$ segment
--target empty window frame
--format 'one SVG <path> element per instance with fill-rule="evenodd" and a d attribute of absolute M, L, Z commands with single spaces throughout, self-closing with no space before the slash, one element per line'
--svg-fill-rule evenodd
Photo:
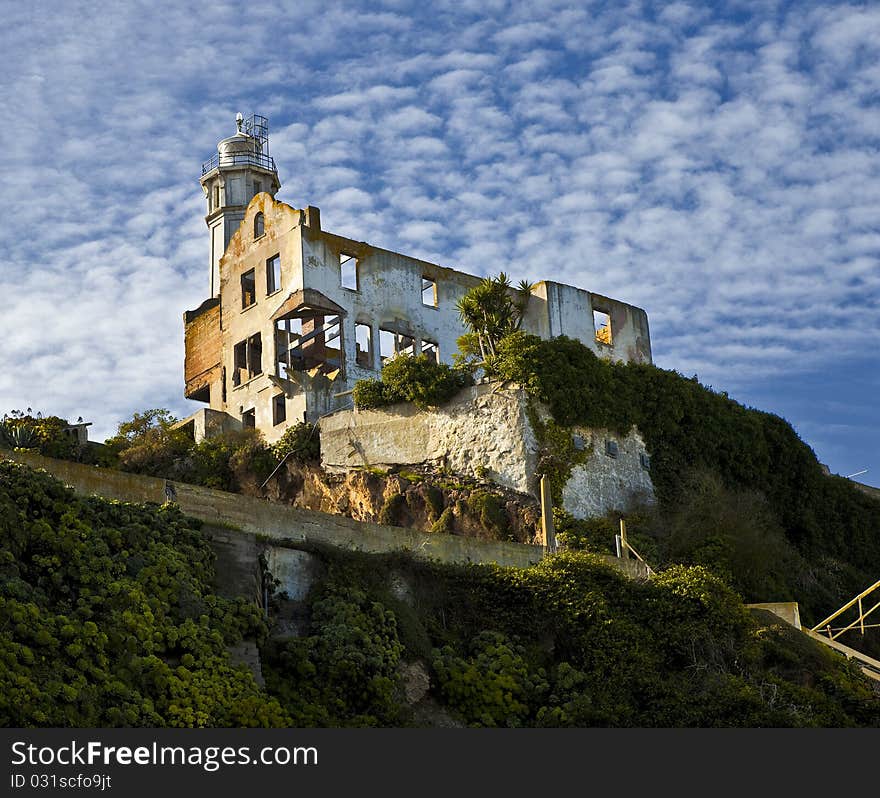
<path fill-rule="evenodd" d="M 361 323 L 356 323 L 355 329 L 356 364 L 364 368 L 373 368 L 372 331 L 370 325 Z"/>
<path fill-rule="evenodd" d="M 262 212 L 258 212 L 254 218 L 254 223 L 253 236 L 255 239 L 260 237 L 264 234 L 265 230 L 264 223 L 264 215 Z"/>
<path fill-rule="evenodd" d="M 279 393 L 274 396 L 272 400 L 272 411 L 273 425 L 276 426 L 282 423 L 286 420 L 286 398 L 284 393 Z"/>
<path fill-rule="evenodd" d="M 436 281 L 428 277 L 422 276 L 422 286 L 421 290 L 422 302 L 423 306 L 438 307 L 437 290 L 437 286 Z"/>
<path fill-rule="evenodd" d="M 341 286 L 355 291 L 359 290 L 358 260 L 355 256 L 345 253 L 340 253 L 340 272 Z"/>
<path fill-rule="evenodd" d="M 262 182 L 255 180 L 253 182 L 253 191 L 254 195 L 258 194 L 262 192 Z"/>
<path fill-rule="evenodd" d="M 243 429 L 254 429 L 256 426 L 256 418 L 255 409 L 252 408 L 246 411 L 243 411 L 241 415 Z"/>
<path fill-rule="evenodd" d="M 216 185 L 214 188 L 213 197 L 213 209 L 215 210 L 220 207 L 220 186 Z"/>
<path fill-rule="evenodd" d="M 234 345 L 233 379 L 233 385 L 238 386 L 262 373 L 262 351 L 261 334 L 257 333 Z"/>
<path fill-rule="evenodd" d="M 266 280 L 267 284 L 266 288 L 268 296 L 281 288 L 281 268 L 280 255 L 277 254 L 266 260 Z"/>
<path fill-rule="evenodd" d="M 241 275 L 240 281 L 241 289 L 241 301 L 242 309 L 245 309 L 253 305 L 256 301 L 256 287 L 255 270 L 251 269 Z"/>
<path fill-rule="evenodd" d="M 426 339 L 422 339 L 421 346 L 421 354 L 425 355 L 429 358 L 439 363 L 439 348 L 436 342 Z"/>
<path fill-rule="evenodd" d="M 380 357 L 383 362 L 389 358 L 397 354 L 413 355 L 415 351 L 415 341 L 413 337 L 405 334 L 386 329 L 380 328 L 379 334 Z"/>
<path fill-rule="evenodd" d="M 645 470 L 650 470 L 650 457 L 646 452 L 642 451 L 639 456 L 641 468 Z"/>
<path fill-rule="evenodd" d="M 603 310 L 593 308 L 593 319 L 596 342 L 609 345 L 613 345 L 611 318 L 609 313 Z"/>
<path fill-rule="evenodd" d="M 276 365 L 278 376 L 289 376 L 287 372 L 311 372 L 316 369 L 325 375 L 342 368 L 343 359 L 342 355 L 343 347 L 340 316 L 319 309 L 303 308 L 287 318 L 278 320 L 275 331 Z"/>
<path fill-rule="evenodd" d="M 617 441 L 610 439 L 606 439 L 605 444 L 605 454 L 612 458 L 617 458 L 619 453 L 619 447 Z"/>
<path fill-rule="evenodd" d="M 277 321 L 275 334 L 276 344 L 276 374 L 282 377 L 286 376 L 287 369 L 302 370 L 301 352 L 297 363 L 297 355 L 293 353 L 298 349 L 300 340 L 302 336 L 302 321 L 298 316 Z"/>

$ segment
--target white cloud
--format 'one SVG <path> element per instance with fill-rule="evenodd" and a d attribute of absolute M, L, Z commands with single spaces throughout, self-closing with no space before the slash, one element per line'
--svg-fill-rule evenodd
<path fill-rule="evenodd" d="M 880 111 L 880 12 L 872 7 L 816 2 L 786 11 L 754 3 L 741 18 L 702 3 L 663 3 L 653 18 L 636 4 L 488 2 L 301 3 L 293 14 L 259 1 L 243 16 L 238 5 L 220 1 L 202 15 L 178 4 L 128 5 L 108 14 L 75 0 L 35 23 L 25 7 L 11 7 L 1 37 L 7 70 L 0 97 L 8 116 L 4 144 L 7 168 L 0 192 L 8 216 L 0 237 L 4 258 L 0 279 L 6 306 L 0 325 L 7 371 L 0 378 L 0 410 L 45 403 L 42 410 L 93 417 L 99 437 L 132 411 L 155 405 L 190 412 L 182 394 L 182 312 L 205 298 L 207 246 L 198 168 L 220 138 L 232 133 L 235 112 L 263 111 L 271 118 L 271 148 L 284 183 L 280 196 L 296 205 L 320 204 L 325 228 L 485 275 L 503 269 L 522 277 L 559 279 L 642 305 L 649 311 L 658 362 L 749 393 L 770 379 L 820 368 L 847 385 L 846 368 L 876 335 L 880 294 L 880 164 L 876 156 Z M 802 429 L 819 426 L 802 412 Z"/>

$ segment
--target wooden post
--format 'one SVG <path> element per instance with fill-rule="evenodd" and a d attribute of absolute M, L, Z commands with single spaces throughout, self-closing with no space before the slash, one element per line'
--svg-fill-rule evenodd
<path fill-rule="evenodd" d="M 552 513 L 552 500 L 549 482 L 546 475 L 542 475 L 540 484 L 541 506 L 541 513 L 543 536 L 543 542 L 546 553 L 555 553 L 557 549 Z"/>
<path fill-rule="evenodd" d="M 626 525 L 625 520 L 621 517 L 620 522 L 621 555 L 623 559 L 629 559 L 630 555 L 626 535 Z"/>

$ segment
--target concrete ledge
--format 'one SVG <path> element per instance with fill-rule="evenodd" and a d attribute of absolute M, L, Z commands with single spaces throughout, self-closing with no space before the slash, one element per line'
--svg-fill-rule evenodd
<path fill-rule="evenodd" d="M 768 611 L 776 615 L 789 624 L 800 630 L 802 628 L 800 619 L 798 602 L 772 602 L 770 603 L 760 603 L 746 604 L 745 606 L 750 609 L 759 609 Z"/>
<path fill-rule="evenodd" d="M 448 563 L 496 563 L 503 566 L 526 567 L 536 564 L 543 558 L 543 547 L 506 542 L 495 542 L 356 521 L 347 517 L 290 507 L 255 498 L 172 481 L 43 457 L 33 453 L 3 452 L 2 457 L 36 468 L 42 468 L 84 495 L 94 495 L 130 502 L 163 504 L 169 499 L 177 503 L 184 513 L 210 524 L 231 527 L 273 539 L 324 543 L 345 549 L 370 553 L 406 551 L 417 557 Z"/>
<path fill-rule="evenodd" d="M 230 546 L 236 542 L 230 539 L 243 533 L 263 536 L 272 540 L 323 543 L 347 550 L 372 553 L 408 552 L 419 558 L 453 564 L 480 563 L 523 568 L 538 564 L 545 554 L 542 547 L 499 541 L 484 541 L 472 538 L 357 521 L 347 517 L 292 507 L 252 497 L 156 478 L 44 457 L 34 453 L 3 451 L 0 456 L 36 468 L 42 468 L 83 495 L 94 495 L 126 502 L 162 504 L 169 500 L 175 501 L 184 513 L 211 525 L 206 534 L 218 545 Z M 648 579 L 647 568 L 636 559 L 625 560 L 609 555 L 599 555 L 603 561 L 632 579 Z"/>

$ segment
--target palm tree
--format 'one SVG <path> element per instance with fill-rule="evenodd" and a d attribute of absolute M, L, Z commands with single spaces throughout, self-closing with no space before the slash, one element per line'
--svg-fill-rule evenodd
<path fill-rule="evenodd" d="M 522 323 L 532 291 L 533 285 L 524 280 L 514 289 L 507 274 L 501 272 L 496 278 L 486 278 L 458 301 L 457 307 L 461 320 L 477 338 L 478 347 L 481 365 L 497 354 L 497 344 L 504 337 L 518 330 Z"/>

